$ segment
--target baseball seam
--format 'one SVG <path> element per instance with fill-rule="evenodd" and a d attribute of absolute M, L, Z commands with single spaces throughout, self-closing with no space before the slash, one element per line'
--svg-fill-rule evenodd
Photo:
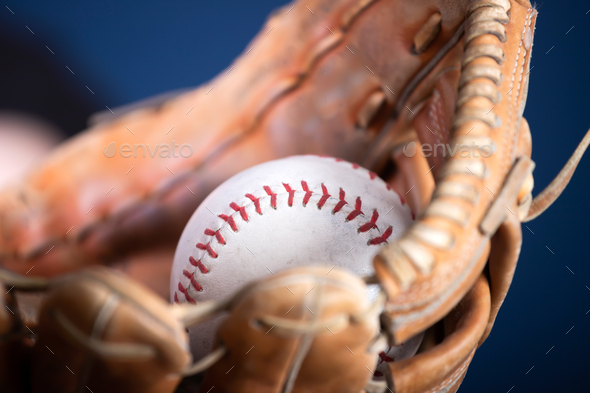
<path fill-rule="evenodd" d="M 311 191 L 306 181 L 301 180 L 301 190 L 294 189 L 287 183 L 282 183 L 286 192 L 278 193 L 273 192 L 270 187 L 266 185 L 262 187 L 267 196 L 256 198 L 251 192 L 243 195 L 251 201 L 242 206 L 232 201 L 229 206 L 233 210 L 232 214 L 222 214 L 218 215 L 230 228 L 234 233 L 239 231 L 234 217 L 240 217 L 244 223 L 250 222 L 246 208 L 254 205 L 255 210 L 258 215 L 263 215 L 261 208 L 261 200 L 267 200 L 275 211 L 278 207 L 277 202 L 278 196 L 288 194 L 287 204 L 290 208 L 293 204 L 295 192 L 304 192 L 302 204 L 306 208 L 312 196 L 320 196 L 316 205 L 320 211 L 330 199 L 336 203 L 331 213 L 335 214 L 343 211 L 344 206 L 352 206 L 345 200 L 346 194 L 343 189 L 339 188 L 338 198 L 333 197 L 328 191 L 326 186 L 321 182 L 322 193 Z M 191 286 L 198 292 L 204 291 L 202 286 L 196 279 L 197 268 L 202 274 L 206 274 L 210 271 L 202 262 L 200 257 L 197 261 L 193 256 L 189 256 L 189 263 L 195 268 L 192 272 L 184 268 L 181 274 L 189 280 L 189 284 L 185 287 L 179 278 L 177 288 L 174 294 L 174 301 L 179 304 L 178 292 L 182 294 L 189 303 L 197 303 L 188 293 Z M 380 216 L 375 208 L 369 220 L 360 225 L 357 229 L 357 233 L 364 233 L 375 228 L 381 235 L 370 239 L 366 245 L 378 245 L 386 242 L 391 235 L 393 230 L 391 225 L 382 234 L 377 225 L 377 221 Z M 220 232 L 221 228 L 215 230 L 208 228 L 203 232 L 212 239 L 205 243 L 197 243 L 196 248 L 206 252 L 205 256 L 217 259 L 220 254 L 211 247 L 211 242 L 215 240 L 219 244 L 224 246 L 227 242 Z M 344 221 L 348 222 L 356 219 L 360 216 L 368 218 L 362 211 L 362 198 L 357 196 L 352 209 L 347 215 Z M 368 171 L 371 180 L 378 178 L 374 173 Z M 405 205 L 403 198 L 398 195 L 401 204 Z M 361 168 L 358 164 L 352 164 L 354 169 Z M 391 188 L 386 183 L 387 189 Z"/>

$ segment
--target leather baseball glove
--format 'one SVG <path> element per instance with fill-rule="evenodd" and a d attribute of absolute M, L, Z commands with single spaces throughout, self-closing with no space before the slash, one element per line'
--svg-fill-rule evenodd
<path fill-rule="evenodd" d="M 557 178 L 533 201 L 532 188 L 531 134 L 523 114 L 526 98 L 536 10 L 525 0 L 422 1 L 376 0 L 295 2 L 277 11 L 234 64 L 210 83 L 195 90 L 96 116 L 92 128 L 65 144 L 20 183 L 0 193 L 0 265 L 13 272 L 50 277 L 71 273 L 47 282 L 4 274 L 6 306 L 14 315 L 0 310 L 1 359 L 18 353 L 35 383 L 18 389 L 40 391 L 50 386 L 71 392 L 88 390 L 91 382 L 113 391 L 171 392 L 183 375 L 208 371 L 183 381 L 179 391 L 249 391 L 454 392 L 458 388 L 477 347 L 485 340 L 509 288 L 522 242 L 520 222 L 536 217 L 561 194 L 590 140 L 588 134 Z M 105 264 L 167 297 L 172 253 L 184 224 L 205 196 L 227 178 L 255 164 L 289 155 L 306 153 L 330 155 L 357 162 L 382 176 L 410 205 L 419 218 L 400 240 L 388 245 L 374 260 L 375 274 L 364 281 L 381 285 L 383 295 L 375 305 L 363 302 L 364 283 L 340 271 L 328 282 L 312 267 L 253 284 L 231 299 L 198 305 L 165 305 L 139 283 L 126 288 L 112 271 L 76 271 L 88 265 Z M 302 289 L 312 281 L 325 288 L 326 298 L 316 299 L 323 311 L 317 320 L 279 318 L 285 303 L 272 289 L 283 280 L 293 280 Z M 230 312 L 211 354 L 191 367 L 181 326 L 200 322 L 224 310 Z M 395 346 L 422 332 L 426 335 L 416 357 L 386 364 L 384 375 L 373 379 L 379 351 L 388 343 Z M 43 347 L 62 349 L 62 355 L 75 360 L 71 375 L 48 367 L 52 360 Z M 263 357 L 244 356 L 252 344 L 268 349 Z M 155 154 L 143 146 L 170 145 L 181 149 Z M 341 345 L 358 352 L 358 357 L 342 363 Z M 447 146 L 453 154 L 427 154 L 425 147 Z M 334 328 L 337 339 L 326 335 L 321 323 Z M 273 334 L 260 336 L 262 327 L 278 326 Z M 330 357 L 321 349 L 338 347 Z M 24 296 L 29 291 L 42 294 Z"/>

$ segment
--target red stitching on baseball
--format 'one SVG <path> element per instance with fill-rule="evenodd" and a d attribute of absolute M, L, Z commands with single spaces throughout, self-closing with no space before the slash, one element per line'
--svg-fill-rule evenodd
<path fill-rule="evenodd" d="M 260 198 L 256 198 L 254 195 L 250 194 L 246 194 L 244 195 L 252 201 L 253 201 L 255 206 L 256 212 L 260 215 L 262 215 L 262 213 L 260 205 Z"/>
<path fill-rule="evenodd" d="M 380 363 L 385 362 L 393 362 L 395 359 L 388 356 L 387 355 L 386 353 L 382 351 L 383 352 L 379 353 Z"/>
<path fill-rule="evenodd" d="M 245 221 L 249 221 L 247 220 L 249 219 L 244 206 L 240 206 L 238 205 L 234 202 L 233 201 L 230 205 L 231 208 L 240 213 L 241 218 Z"/>
<path fill-rule="evenodd" d="M 376 223 L 379 217 L 377 210 L 375 209 L 370 220 L 359 227 L 357 232 L 362 233 L 367 232 L 373 229 L 379 230 Z M 371 239 L 366 243 L 369 245 L 378 245 L 387 242 L 393 231 L 390 225 L 381 236 Z M 350 221 L 361 215 L 365 215 L 362 211 L 362 201 L 360 197 L 357 197 L 354 210 L 347 215 L 346 221 Z M 334 214 L 342 210 L 343 207 L 348 204 L 345 199 L 345 191 L 340 187 L 338 201 L 332 212 Z M 306 206 L 314 193 L 310 190 L 307 182 L 302 179 L 301 184 L 302 189 L 305 193 L 303 197 L 303 206 Z M 320 210 L 325 204 L 331 196 L 328 191 L 327 187 L 322 183 L 321 185 L 322 193 L 317 205 Z M 218 217 L 225 221 L 235 233 L 239 230 L 232 215 L 219 214 Z M 263 189 L 270 198 L 270 204 L 272 208 L 277 209 L 277 193 L 274 193 L 269 186 L 263 186 Z M 246 206 L 240 206 L 233 202 L 229 205 L 232 209 L 239 213 L 244 221 L 248 221 L 248 216 L 246 210 Z M 209 228 L 204 231 L 206 235 L 215 237 L 218 243 L 225 245 L 226 242 L 219 230 L 215 231 Z M 194 274 L 184 270 L 182 274 L 190 280 L 190 284 L 199 292 L 203 290 L 202 286 L 195 280 Z M 201 250 L 205 250 L 212 258 L 217 258 L 218 254 L 212 249 L 209 241 L 206 245 L 199 242 L 196 247 Z M 288 205 L 292 206 L 296 191 L 288 183 L 282 183 L 288 194 Z M 190 264 L 198 268 L 201 273 L 205 274 L 209 272 L 202 262 L 190 256 L 189 259 Z M 253 194 L 244 194 L 253 202 L 256 212 L 262 216 L 260 198 L 256 198 Z M 190 286 L 186 288 L 179 281 L 178 289 L 190 303 L 196 303 L 194 299 L 189 295 L 188 290 Z M 375 180 L 378 176 L 373 172 L 367 171 L 371 180 Z M 357 163 L 350 163 L 353 169 L 361 168 Z M 175 291 L 174 296 L 175 302 L 179 303 L 178 295 Z M 400 204 L 405 205 L 404 199 L 399 194 Z M 335 162 L 347 162 L 336 157 Z M 391 190 L 390 184 L 385 183 L 387 189 Z M 411 212 L 413 221 L 416 216 Z"/>
<path fill-rule="evenodd" d="M 194 273 L 191 273 L 186 270 L 183 270 L 183 275 L 188 278 L 189 278 L 190 281 L 192 286 L 198 291 L 202 291 L 202 287 L 200 285 L 194 278 Z"/>
<path fill-rule="evenodd" d="M 378 366 L 385 362 L 393 362 L 396 360 L 386 355 L 386 353 L 382 351 L 379 355 Z M 384 375 L 379 371 L 375 371 L 374 375 L 378 377 L 380 377 Z"/>
<path fill-rule="evenodd" d="M 184 288 L 184 287 L 180 281 L 178 284 L 178 290 L 185 295 L 185 299 L 186 298 L 188 302 L 195 304 L 196 304 L 195 300 L 190 296 L 188 292 L 188 288 Z"/>
<path fill-rule="evenodd" d="M 309 200 L 313 194 L 313 192 L 309 190 L 309 189 L 308 185 L 306 181 L 301 181 L 302 189 L 306 192 L 303 199 L 303 206 L 306 206 L 309 201 Z"/>
<path fill-rule="evenodd" d="M 271 196 L 271 205 L 275 210 L 277 207 L 276 199 L 277 195 L 277 194 L 272 192 L 271 188 L 268 186 L 264 186 L 263 188 L 267 194 L 267 195 Z"/>
<path fill-rule="evenodd" d="M 322 194 L 323 194 L 319 201 L 317 205 L 320 210 L 331 196 L 328 192 L 327 188 L 322 182 L 321 186 L 322 190 Z"/>
<path fill-rule="evenodd" d="M 239 231 L 238 230 L 237 226 L 232 216 L 229 216 L 224 214 L 220 214 L 218 217 L 222 219 L 228 223 L 233 231 L 235 232 Z"/>
<path fill-rule="evenodd" d="M 195 246 L 199 249 L 202 250 L 206 250 L 211 257 L 216 258 L 218 257 L 218 254 L 211 248 L 210 243 L 205 244 L 199 243 Z"/>
<path fill-rule="evenodd" d="M 387 240 L 392 233 L 392 228 L 390 225 L 382 235 L 376 238 L 370 240 L 369 243 L 371 245 L 377 245 L 382 243 L 387 242 Z"/>
<path fill-rule="evenodd" d="M 334 214 L 340 211 L 347 203 L 345 200 L 345 193 L 343 189 L 341 188 L 340 187 L 339 194 L 339 198 L 340 200 L 332 211 L 332 214 Z"/>
<path fill-rule="evenodd" d="M 292 207 L 293 203 L 294 195 L 296 191 L 290 187 L 290 185 L 283 183 L 284 188 L 285 188 L 289 195 L 288 200 L 288 206 L 291 207 Z"/>
<path fill-rule="evenodd" d="M 362 214 L 364 215 L 364 213 L 360 210 L 362 206 L 362 202 L 360 197 L 357 197 L 355 204 L 355 210 L 354 210 L 347 216 L 346 221 L 350 221 L 354 219 L 358 216 Z"/>
<path fill-rule="evenodd" d="M 175 292 L 174 295 L 174 302 L 180 304 L 180 302 L 177 295 L 177 292 Z"/>
<path fill-rule="evenodd" d="M 221 234 L 220 234 L 219 230 L 215 231 L 214 231 L 210 229 L 206 229 L 204 232 L 206 235 L 211 236 L 215 236 L 217 240 L 220 244 L 224 245 L 226 244 L 225 240 Z"/>
<path fill-rule="evenodd" d="M 373 228 L 378 229 L 376 222 L 379 217 L 379 215 L 376 209 L 373 212 L 372 216 L 370 221 L 362 225 L 358 230 L 360 232 L 366 232 Z"/>
<path fill-rule="evenodd" d="M 199 270 L 204 274 L 208 273 L 208 269 L 204 266 L 200 260 L 195 260 L 191 255 L 189 258 L 189 261 L 193 266 L 198 267 Z"/>

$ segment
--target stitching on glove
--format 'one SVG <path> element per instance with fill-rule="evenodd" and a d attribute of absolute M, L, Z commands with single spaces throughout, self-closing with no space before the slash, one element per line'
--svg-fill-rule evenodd
<path fill-rule="evenodd" d="M 511 155 L 515 148 L 520 130 L 515 131 L 512 141 L 508 137 L 513 121 L 513 109 L 517 104 L 523 80 L 523 73 L 526 62 L 526 57 L 523 53 L 522 64 L 520 72 L 520 79 L 518 82 L 518 86 L 514 100 L 509 101 L 508 110 L 508 121 L 505 130 L 505 143 L 503 151 L 505 151 L 507 156 Z M 527 30 L 530 26 L 532 22 L 532 8 L 529 8 L 527 14 L 522 33 L 517 53 L 511 78 L 510 90 L 511 92 L 515 85 L 515 78 L 523 46 L 524 38 Z M 501 162 L 500 172 L 502 176 L 498 178 L 497 183 L 492 188 L 497 190 L 503 181 L 508 170 L 507 167 L 508 161 L 504 159 Z"/>

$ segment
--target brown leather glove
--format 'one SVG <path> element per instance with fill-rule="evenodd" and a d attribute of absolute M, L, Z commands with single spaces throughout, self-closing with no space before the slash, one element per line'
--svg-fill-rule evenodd
<path fill-rule="evenodd" d="M 328 154 L 360 163 L 384 177 L 420 216 L 415 225 L 398 241 L 388 246 L 375 260 L 376 282 L 380 283 L 387 298 L 381 319 L 382 331 L 391 344 L 399 343 L 419 332 L 427 332 L 418 356 L 389 366 L 384 382 L 368 382 L 370 391 L 420 392 L 457 390 L 477 346 L 485 339 L 508 289 L 520 250 L 520 221 L 542 212 L 562 191 L 590 139 L 586 137 L 560 175 L 536 201 L 532 201 L 531 135 L 523 114 L 536 12 L 527 1 L 506 0 L 438 1 L 415 2 L 395 0 L 315 1 L 290 5 L 275 13 L 241 58 L 208 85 L 150 107 L 136 109 L 100 123 L 67 144 L 20 183 L 0 194 L 0 265 L 24 274 L 35 265 L 35 274 L 50 276 L 90 264 L 105 263 L 118 267 L 162 293 L 167 293 L 171 254 L 183 226 L 200 201 L 217 185 L 240 170 L 267 160 L 302 153 Z M 276 392 L 307 387 L 308 381 L 288 370 L 267 389 Z M 424 146 L 449 145 L 457 154 L 444 157 L 408 153 L 409 141 Z M 134 144 L 192 146 L 171 154 L 144 159 L 147 148 L 132 149 Z M 240 390 L 216 368 L 225 365 L 226 358 L 211 369 L 205 383 Z M 242 390 L 255 385 L 257 375 L 244 372 Z M 460 145 L 482 152 L 487 146 L 492 155 L 463 154 Z M 351 389 L 364 385 L 370 377 L 355 374 Z M 249 350 L 233 343 L 229 350 Z M 342 391 L 341 384 L 325 390 Z M 218 359 L 222 351 L 216 351 L 210 360 Z"/>
<path fill-rule="evenodd" d="M 0 386 L 2 391 L 19 393 L 38 392 L 81 392 L 86 390 L 94 392 L 149 392 L 158 393 L 173 392 L 185 372 L 190 372 L 189 364 L 191 357 L 188 351 L 188 340 L 182 320 L 183 314 L 146 288 L 130 279 L 103 267 L 94 267 L 48 281 L 10 274 L 5 271 L 0 271 L 0 281 L 11 289 L 6 297 L 0 321 L 2 337 L 0 348 Z"/>
<path fill-rule="evenodd" d="M 462 33 L 469 2 L 433 1 L 422 3 L 394 0 L 366 1 L 319 1 L 296 3 L 276 12 L 238 60 L 209 84 L 154 105 L 130 111 L 114 109 L 114 114 L 62 147 L 20 183 L 0 193 L 0 265 L 25 274 L 33 265 L 37 275 L 49 276 L 76 269 L 82 265 L 104 263 L 115 265 L 166 294 L 168 262 L 184 224 L 203 198 L 229 176 L 258 163 L 295 154 L 325 154 L 357 162 L 389 179 L 402 196 L 413 186 L 417 186 L 406 196 L 412 204 L 425 206 L 443 161 L 429 162 L 422 157 L 391 157 L 394 147 L 411 140 L 429 141 L 430 129 L 437 134 L 436 142 L 447 143 L 454 114 L 463 52 Z M 164 149 L 152 155 L 156 145 L 178 146 L 169 156 Z M 186 144 L 193 148 L 190 157 L 188 148 L 178 149 Z M 424 176 L 432 164 L 436 168 Z"/>
<path fill-rule="evenodd" d="M 172 393 L 182 376 L 197 375 L 183 381 L 177 393 L 204 391 L 214 388 L 226 392 L 285 391 L 381 391 L 385 389 L 384 380 L 372 380 L 379 353 L 388 345 L 379 319 L 385 300 L 383 292 L 371 303 L 365 284 L 360 279 L 341 269 L 310 266 L 287 271 L 247 285 L 228 299 L 197 304 L 167 305 L 144 287 L 125 277 L 104 268 L 83 269 L 76 273 L 48 281 L 14 275 L 2 270 L 0 277 L 11 289 L 6 308 L 12 316 L 0 320 L 3 331 L 0 358 L 4 363 L 0 380 L 4 391 L 21 393 L 54 391 L 67 392 L 91 391 Z M 484 276 L 444 321 L 445 342 L 410 359 L 392 364 L 386 372 L 386 381 L 392 386 L 392 374 L 397 384 L 408 378 L 419 391 L 431 381 L 419 375 L 440 374 L 447 363 L 475 344 L 481 335 L 489 314 L 489 289 Z M 216 346 L 208 357 L 191 366 L 186 333 L 182 327 L 205 322 L 221 313 L 228 315 L 219 329 Z M 450 386 L 463 377 L 462 372 L 473 354 L 473 349 L 453 375 L 440 383 L 440 387 Z M 41 297 L 41 301 L 34 301 L 30 291 Z M 198 373 L 208 368 L 205 379 Z M 424 342 L 425 349 L 433 343 Z"/>

